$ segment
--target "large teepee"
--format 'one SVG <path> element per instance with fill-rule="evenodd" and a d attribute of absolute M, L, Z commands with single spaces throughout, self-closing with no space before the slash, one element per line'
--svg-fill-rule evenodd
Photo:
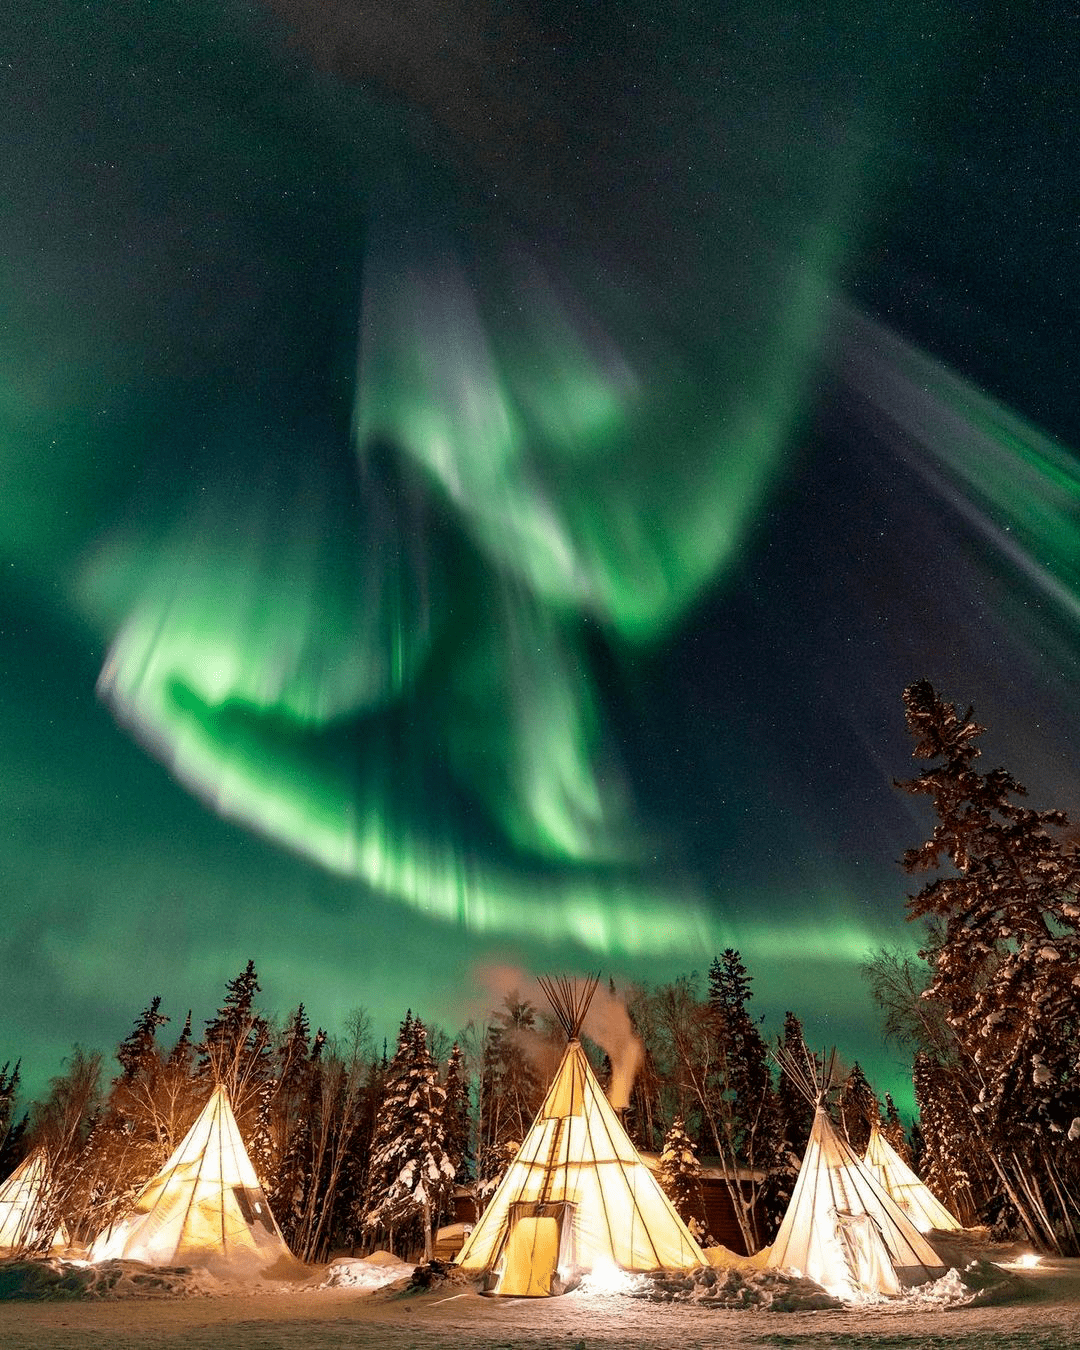
<path fill-rule="evenodd" d="M 489 1272 L 495 1294 L 544 1295 L 560 1292 L 572 1275 L 614 1267 L 637 1272 L 692 1268 L 707 1264 L 704 1254 L 632 1144 L 596 1079 L 577 1036 L 598 982 L 594 976 L 580 991 L 568 980 L 540 981 L 568 1038 L 567 1048 L 543 1103 L 517 1155 L 456 1261 L 462 1269 Z"/>
<path fill-rule="evenodd" d="M 940 1257 L 834 1128 L 825 1104 L 833 1073 L 835 1053 L 820 1074 L 809 1057 L 803 1065 L 781 1050 L 777 1053 L 786 1074 L 798 1084 L 816 1110 L 810 1138 L 789 1206 L 765 1262 L 769 1266 L 795 1270 L 843 1297 L 871 1294 L 899 1294 L 902 1287 L 922 1283 L 946 1273 Z"/>
<path fill-rule="evenodd" d="M 962 1227 L 959 1222 L 899 1156 L 875 1122 L 872 1129 L 864 1160 L 866 1167 L 921 1233 L 958 1230 Z"/>
<path fill-rule="evenodd" d="M 292 1259 L 247 1155 L 224 1087 L 218 1086 L 184 1139 L 160 1171 L 146 1184 L 128 1215 L 102 1232 L 91 1246 L 90 1260 L 131 1259 L 154 1265 L 199 1264 L 237 1274 L 253 1274 L 283 1258 Z"/>
<path fill-rule="evenodd" d="M 0 1187 L 0 1255 L 38 1249 L 43 1246 L 42 1240 L 49 1231 L 43 1227 L 49 1209 L 50 1171 L 45 1151 L 39 1148 L 31 1152 Z M 54 1250 L 68 1246 L 67 1233 L 61 1224 L 50 1236 L 49 1244 Z"/>

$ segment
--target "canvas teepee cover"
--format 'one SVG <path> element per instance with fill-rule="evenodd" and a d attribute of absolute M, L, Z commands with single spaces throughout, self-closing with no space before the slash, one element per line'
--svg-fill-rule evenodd
<path fill-rule="evenodd" d="M 146 1184 L 127 1217 L 100 1233 L 90 1249 L 90 1260 L 131 1259 L 154 1265 L 200 1264 L 251 1275 L 283 1258 L 292 1259 L 244 1147 L 225 1089 L 219 1085 L 184 1139 L 160 1171 Z"/>
<path fill-rule="evenodd" d="M 613 1266 L 629 1271 L 693 1268 L 707 1264 L 704 1254 L 630 1141 L 596 1079 L 577 1036 L 595 986 L 594 980 L 581 995 L 562 982 L 562 990 L 543 982 L 570 1040 L 549 1091 L 518 1153 L 458 1257 L 462 1269 L 497 1273 L 496 1294 L 539 1295 L 557 1292 L 557 1271 L 585 1272 Z"/>
<path fill-rule="evenodd" d="M 944 1275 L 945 1267 L 939 1256 L 835 1129 L 824 1104 L 831 1075 L 831 1065 L 820 1082 L 813 1082 L 803 1068 L 785 1058 L 781 1066 L 805 1091 L 816 1108 L 812 1131 L 789 1206 L 767 1257 L 768 1267 L 793 1269 L 843 1297 L 855 1294 L 898 1294 L 903 1286 L 915 1285 Z"/>
<path fill-rule="evenodd" d="M 0 1187 L 0 1253 L 18 1252 L 28 1248 L 37 1248 L 42 1237 L 42 1223 L 49 1196 L 49 1167 L 44 1149 L 38 1148 L 28 1155 Z M 67 1232 L 61 1224 L 52 1237 L 51 1246 L 54 1250 L 68 1245 Z"/>
<path fill-rule="evenodd" d="M 866 1167 L 922 1234 L 935 1230 L 950 1231 L 961 1229 L 960 1223 L 898 1155 L 875 1122 L 872 1129 L 864 1160 Z"/>

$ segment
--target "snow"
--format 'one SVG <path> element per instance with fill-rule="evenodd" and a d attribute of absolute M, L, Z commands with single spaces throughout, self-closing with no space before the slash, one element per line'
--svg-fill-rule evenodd
<path fill-rule="evenodd" d="M 356 1290 L 374 1290 L 407 1280 L 412 1276 L 415 1266 L 400 1261 L 383 1253 L 377 1253 L 375 1258 L 341 1258 L 330 1264 L 323 1279 L 316 1288 L 348 1288 Z"/>
<path fill-rule="evenodd" d="M 371 1288 L 359 1274 L 356 1284 L 328 1284 L 329 1270 L 378 1269 L 378 1263 L 336 1262 L 329 1268 L 311 1269 L 307 1282 L 266 1282 L 250 1290 L 228 1289 L 188 1272 L 143 1271 L 148 1283 L 134 1282 L 135 1270 L 122 1271 L 109 1290 L 99 1289 L 91 1296 L 44 1297 L 25 1286 L 23 1298 L 0 1300 L 0 1345 L 6 1350 L 326 1350 L 438 1350 L 461 1347 L 483 1350 L 694 1350 L 779 1346 L 855 1350 L 1068 1350 L 1080 1344 L 1080 1260 L 1043 1259 L 1038 1267 L 1018 1273 L 1013 1267 L 1025 1249 L 981 1247 L 979 1255 L 957 1242 L 956 1272 L 901 1299 L 876 1301 L 856 1307 L 812 1307 L 792 1297 L 799 1284 L 774 1272 L 744 1272 L 741 1285 L 758 1296 L 741 1306 L 729 1306 L 715 1296 L 659 1301 L 646 1293 L 650 1280 L 631 1280 L 632 1292 L 604 1293 L 582 1289 L 553 1300 L 497 1299 L 480 1296 L 474 1284 L 445 1282 L 420 1292 L 406 1292 L 401 1284 Z M 14 1264 L 0 1262 L 0 1290 Z M 715 1270 L 718 1284 L 733 1272 Z M 36 1262 L 37 1267 L 59 1268 L 59 1263 Z M 772 1289 L 769 1303 L 759 1295 Z"/>

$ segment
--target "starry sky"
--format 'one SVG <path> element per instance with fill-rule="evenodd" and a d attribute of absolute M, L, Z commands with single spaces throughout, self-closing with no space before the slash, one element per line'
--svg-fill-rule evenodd
<path fill-rule="evenodd" d="M 254 958 L 270 1011 L 300 1002 L 333 1031 L 358 1004 L 390 1035 L 408 1005 L 452 1031 L 488 1007 L 485 967 L 606 972 L 622 983 L 702 970 L 728 944 L 743 951 L 769 1031 L 794 1007 L 815 1043 L 833 1043 L 907 1103 L 902 1053 L 883 1046 L 857 967 L 877 945 L 917 946 L 897 858 L 928 829 L 923 807 L 892 786 L 911 769 L 900 692 L 923 676 L 990 726 L 985 752 L 1029 785 L 1033 804 L 1080 812 L 1075 699 L 1080 588 L 1075 337 L 1080 263 L 1062 11 L 977 17 L 932 4 L 573 5 L 484 0 L 168 0 L 26 1 L 0 61 L 7 188 L 0 196 L 0 1060 L 22 1056 L 29 1089 L 38 1091 L 75 1041 L 109 1050 L 155 993 L 177 1022 L 211 1016 L 227 979 Z"/>

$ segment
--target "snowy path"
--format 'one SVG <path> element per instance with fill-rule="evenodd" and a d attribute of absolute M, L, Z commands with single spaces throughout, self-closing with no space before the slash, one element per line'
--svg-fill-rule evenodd
<path fill-rule="evenodd" d="M 658 1304 L 616 1296 L 571 1296 L 550 1300 L 493 1300 L 447 1288 L 408 1297 L 365 1296 L 346 1290 L 180 1299 L 0 1304 L 0 1346 L 5 1350 L 339 1350 L 440 1350 L 463 1346 L 475 1350 L 601 1350 L 740 1350 L 744 1347 L 834 1347 L 838 1350 L 1072 1350 L 1080 1344 L 1080 1260 L 1044 1267 L 1030 1276 L 1031 1297 L 1004 1305 L 936 1311 L 881 1308 L 863 1312 L 737 1312 L 700 1306 Z"/>

